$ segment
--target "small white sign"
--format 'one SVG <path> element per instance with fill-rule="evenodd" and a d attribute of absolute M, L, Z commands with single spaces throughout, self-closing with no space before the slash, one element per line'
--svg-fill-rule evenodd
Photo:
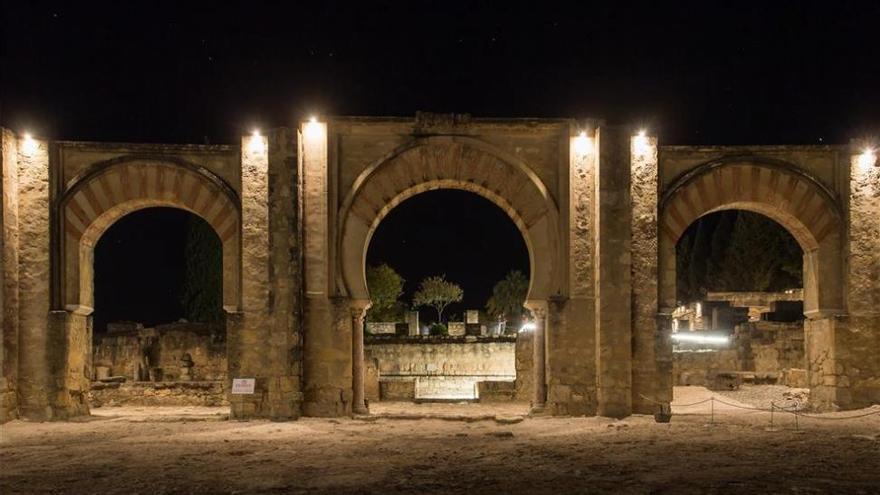
<path fill-rule="evenodd" d="M 466 310 L 466 323 L 469 324 L 478 324 L 479 322 L 479 310 Z"/>
<path fill-rule="evenodd" d="M 233 381 L 231 394 L 253 394 L 255 387 L 255 378 L 235 378 Z"/>

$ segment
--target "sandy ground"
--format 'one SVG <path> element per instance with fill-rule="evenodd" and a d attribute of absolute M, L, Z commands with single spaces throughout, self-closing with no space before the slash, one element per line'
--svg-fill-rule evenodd
<path fill-rule="evenodd" d="M 791 414 L 775 413 L 772 432 L 769 413 L 739 408 L 753 406 L 730 397 L 715 395 L 731 405 L 715 404 L 714 425 L 707 404 L 674 409 L 676 414 L 670 424 L 658 424 L 649 416 L 636 416 L 619 421 L 602 418 L 525 418 L 523 405 L 437 404 L 375 404 L 370 419 L 303 419 L 293 422 L 227 421 L 224 408 L 100 408 L 92 418 L 77 422 L 55 423 L 10 422 L 0 428 L 0 494 L 36 493 L 153 494 L 219 493 L 620 493 L 880 493 L 880 407 L 796 419 Z M 676 389 L 676 404 L 687 404 L 706 399 L 714 394 L 699 387 Z M 778 392 L 752 390 L 750 396 L 755 402 Z M 831 419 L 868 414 L 860 419 Z"/>

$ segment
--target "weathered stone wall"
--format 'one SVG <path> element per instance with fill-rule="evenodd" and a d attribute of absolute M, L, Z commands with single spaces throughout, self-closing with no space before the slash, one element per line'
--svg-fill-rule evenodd
<path fill-rule="evenodd" d="M 137 381 L 138 377 L 136 371 L 145 352 L 150 360 L 150 367 L 161 369 L 161 381 L 174 381 L 180 379 L 181 359 L 185 354 L 189 354 L 194 364 L 190 371 L 192 380 L 199 381 L 225 381 L 227 377 L 227 356 L 225 329 L 220 329 L 223 335 L 208 325 L 198 324 L 177 323 L 139 330 L 123 334 L 104 334 L 94 339 L 92 368 L 100 366 L 108 367 L 110 376 L 125 376 L 128 380 Z"/>
<path fill-rule="evenodd" d="M 57 161 L 55 166 L 61 184 L 70 185 L 97 166 L 132 157 L 163 161 L 168 160 L 189 163 L 202 167 L 223 179 L 236 192 L 240 191 L 241 185 L 239 149 L 237 145 L 185 145 L 163 144 L 109 143 L 56 141 L 57 153 Z"/>
<path fill-rule="evenodd" d="M 533 344 L 530 332 L 521 331 L 516 334 L 515 351 L 515 397 L 519 400 L 527 401 L 531 399 L 533 395 Z"/>
<path fill-rule="evenodd" d="M 807 366 L 804 325 L 800 323 L 779 323 L 762 321 L 744 324 L 737 326 L 730 348 L 717 350 L 689 350 L 677 351 L 673 353 L 673 376 L 674 385 L 707 385 L 716 372 L 752 372 L 761 379 L 783 383 L 791 370 L 804 370 Z"/>
<path fill-rule="evenodd" d="M 29 418 L 46 420 L 63 416 L 63 412 L 56 411 L 53 406 L 59 396 L 66 393 L 57 384 L 63 382 L 63 376 L 53 376 L 53 371 L 63 370 L 59 363 L 52 363 L 52 357 L 65 357 L 64 349 L 50 349 L 49 323 L 51 270 L 50 261 L 50 217 L 51 209 L 49 175 L 49 143 L 35 139 L 26 146 L 20 146 L 18 156 L 19 215 L 27 220 L 19 223 L 19 242 L 18 287 L 21 300 L 28 302 L 19 306 L 19 408 L 22 415 Z"/>
<path fill-rule="evenodd" d="M 485 381 L 510 381 L 512 386 L 516 376 L 516 343 L 512 338 L 504 337 L 474 339 L 458 337 L 430 338 L 386 338 L 368 340 L 365 347 L 367 360 L 378 363 L 379 383 L 405 381 L 414 383 L 414 398 L 420 399 L 439 398 L 473 399 L 478 397 L 478 383 Z"/>
<path fill-rule="evenodd" d="M 598 415 L 622 418 L 632 413 L 632 379 L 633 375 L 632 346 L 632 305 L 633 299 L 631 247 L 632 243 L 631 150 L 630 134 L 625 128 L 600 128 L 597 138 L 598 160 L 596 183 L 595 241 L 596 245 L 596 311 L 597 351 L 596 360 L 598 385 L 597 392 Z"/>
<path fill-rule="evenodd" d="M 857 407 L 862 407 L 880 403 L 880 165 L 875 154 L 867 160 L 861 154 L 863 149 L 855 149 L 856 154 L 850 159 L 850 173 L 848 257 L 848 281 L 847 290 L 848 318 L 836 322 L 836 345 L 838 349 L 836 368 L 839 403 Z"/>
<path fill-rule="evenodd" d="M 381 343 L 369 339 L 365 345 L 367 359 L 374 359 L 378 361 L 380 379 L 392 376 L 492 376 L 513 380 L 516 374 L 515 361 L 515 341 L 510 338 L 484 338 L 479 342 L 466 342 L 462 339 L 445 338 L 441 339 L 394 339 L 398 342 Z"/>
<path fill-rule="evenodd" d="M 33 141 L 25 151 L 21 139 L 3 130 L 2 294 L 3 314 L 0 365 L 0 420 L 18 412 L 33 419 L 60 418 L 85 412 L 90 328 L 87 298 L 67 305 L 70 288 L 60 267 L 74 261 L 88 273 L 89 259 L 64 237 L 69 216 L 58 198 L 90 171 L 135 159 L 162 163 L 162 173 L 144 174 L 136 188 L 152 197 L 127 197 L 132 208 L 180 200 L 175 166 L 209 170 L 208 183 L 223 182 L 240 195 L 242 222 L 232 229 L 237 237 L 224 254 L 224 273 L 239 273 L 225 292 L 230 377 L 256 377 L 257 393 L 231 400 L 235 417 L 337 416 L 352 412 L 353 308 L 368 301 L 363 279 L 363 254 L 373 223 L 406 197 L 434 188 L 455 187 L 487 196 L 512 216 L 527 240 L 533 264 L 530 302 L 547 309 L 542 322 L 542 377 L 548 413 L 625 415 L 634 410 L 647 412 L 642 395 L 662 400 L 671 394 L 670 314 L 675 305 L 674 275 L 675 226 L 716 208 L 747 207 L 783 221 L 805 248 L 806 345 L 813 397 L 831 407 L 855 407 L 880 401 L 878 289 L 880 240 L 877 167 L 857 168 L 857 156 L 843 146 L 661 147 L 655 174 L 651 154 L 636 160 L 630 131 L 593 122 L 593 156 L 574 154 L 575 122 L 561 119 L 472 119 L 468 116 L 419 114 L 416 119 L 337 118 L 303 125 L 301 135 L 289 129 L 273 130 L 267 139 L 244 138 L 241 147 L 107 144 Z M 709 170 L 674 198 L 675 207 L 652 223 L 656 190 L 664 202 L 669 187 L 699 167 Z M 84 190 L 77 207 L 109 206 Z M 216 210 L 202 208 L 201 214 L 218 221 Z M 520 393 L 528 381 L 524 375 L 514 384 Z M 515 359 L 513 366 L 521 372 L 528 361 Z M 92 193 L 106 185 L 99 180 L 88 187 Z"/>
<path fill-rule="evenodd" d="M 0 349 L 0 423 L 16 418 L 18 414 L 18 402 L 17 397 L 19 310 L 18 266 L 19 261 L 18 254 L 18 147 L 17 138 L 10 130 L 3 128 L 0 132 L 0 162 L 2 169 L 0 176 L 0 191 L 2 191 L 2 210 L 0 216 L 0 249 L 2 256 L 0 263 L 0 275 L 2 279 L 0 286 Z"/>
<path fill-rule="evenodd" d="M 630 151 L 631 161 L 630 196 L 632 203 L 631 219 L 632 281 L 632 329 L 633 335 L 632 403 L 633 413 L 652 413 L 656 411 L 656 401 L 667 402 L 672 400 L 670 383 L 668 379 L 671 365 L 670 344 L 670 332 L 658 324 L 658 212 L 658 162 L 657 137 L 639 134 L 631 138 Z"/>
<path fill-rule="evenodd" d="M 258 135 L 245 138 L 242 143 L 241 174 L 242 248 L 242 305 L 240 314 L 229 315 L 227 329 L 228 334 L 229 378 L 256 378 L 255 394 L 231 396 L 231 412 L 234 417 L 267 417 L 277 419 L 294 418 L 300 416 L 302 403 L 301 368 L 300 298 L 298 235 L 298 212 L 296 153 L 294 134 L 290 129 L 275 129 L 268 138 Z"/>
<path fill-rule="evenodd" d="M 193 382 L 148 382 L 126 383 L 94 383 L 89 393 L 89 400 L 92 407 L 135 406 L 207 406 L 211 407 L 228 405 L 227 391 L 223 381 L 195 381 Z"/>

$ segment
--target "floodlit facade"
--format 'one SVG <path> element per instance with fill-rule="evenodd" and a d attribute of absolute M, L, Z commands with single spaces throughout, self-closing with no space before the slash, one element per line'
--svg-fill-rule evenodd
<path fill-rule="evenodd" d="M 255 378 L 254 392 L 229 396 L 234 417 L 342 416 L 365 412 L 363 320 L 370 302 L 365 280 L 365 255 L 372 233 L 390 210 L 409 197 L 432 189 L 453 188 L 480 194 L 502 208 L 519 228 L 529 249 L 532 279 L 526 304 L 537 318 L 530 329 L 532 409 L 546 414 L 623 416 L 651 412 L 672 398 L 672 312 L 676 307 L 675 244 L 685 229 L 701 215 L 730 208 L 762 213 L 788 229 L 804 250 L 805 359 L 812 402 L 822 408 L 857 408 L 880 402 L 880 171 L 873 153 L 855 146 L 667 146 L 650 133 L 593 120 L 555 119 L 476 119 L 469 116 L 419 113 L 415 118 L 333 117 L 247 135 L 236 145 L 159 145 L 50 141 L 2 129 L 2 351 L 0 361 L 0 418 L 63 419 L 88 413 L 94 245 L 111 224 L 130 212 L 157 205 L 184 209 L 208 221 L 222 241 L 228 378 Z"/>

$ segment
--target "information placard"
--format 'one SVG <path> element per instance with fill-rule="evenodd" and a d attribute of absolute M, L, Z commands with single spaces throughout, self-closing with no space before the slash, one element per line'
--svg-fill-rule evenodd
<path fill-rule="evenodd" d="M 235 378 L 233 380 L 231 393 L 240 395 L 245 394 L 253 394 L 255 387 L 255 378 Z"/>

